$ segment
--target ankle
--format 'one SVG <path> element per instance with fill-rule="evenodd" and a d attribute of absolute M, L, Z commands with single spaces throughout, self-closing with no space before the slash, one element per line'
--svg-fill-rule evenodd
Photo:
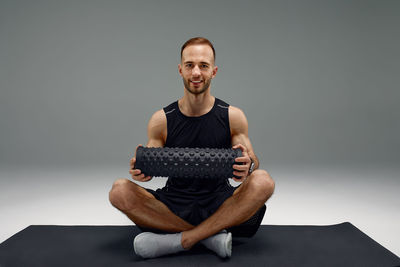
<path fill-rule="evenodd" d="M 198 241 L 197 241 L 193 238 L 192 231 L 190 230 L 188 231 L 183 231 L 181 237 L 181 244 L 184 249 L 187 250 L 194 246 Z"/>

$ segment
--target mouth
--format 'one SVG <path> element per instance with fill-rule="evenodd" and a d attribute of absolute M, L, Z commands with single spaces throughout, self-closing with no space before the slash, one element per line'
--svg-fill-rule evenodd
<path fill-rule="evenodd" d="M 195 81 L 191 80 L 191 83 L 196 84 L 194 85 L 199 84 L 203 81 Z"/>

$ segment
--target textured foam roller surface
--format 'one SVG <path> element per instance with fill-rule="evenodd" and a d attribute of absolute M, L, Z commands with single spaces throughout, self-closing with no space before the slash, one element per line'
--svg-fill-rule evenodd
<path fill-rule="evenodd" d="M 233 172 L 234 171 L 233 166 L 235 163 L 235 158 L 243 156 L 240 149 L 227 149 L 205 148 L 150 148 L 141 146 L 137 148 L 135 168 L 140 170 L 147 176 L 179 177 L 180 178 L 229 178 L 234 177 Z"/>

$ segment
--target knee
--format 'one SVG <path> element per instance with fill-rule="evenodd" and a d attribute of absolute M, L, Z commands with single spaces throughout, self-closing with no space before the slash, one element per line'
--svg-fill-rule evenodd
<path fill-rule="evenodd" d="M 275 188 L 275 183 L 274 181 L 268 173 L 267 171 L 259 169 L 256 169 L 251 175 L 250 183 L 252 190 L 253 192 L 254 190 L 255 195 L 259 196 L 264 199 L 265 197 L 265 201 L 271 197 L 274 192 Z"/>
<path fill-rule="evenodd" d="M 117 179 L 113 184 L 112 188 L 109 193 L 109 200 L 112 205 L 117 208 L 121 210 L 128 210 L 133 208 L 132 205 L 134 201 L 132 201 L 134 196 L 134 191 L 132 190 L 133 186 L 131 181 L 127 179 Z"/>

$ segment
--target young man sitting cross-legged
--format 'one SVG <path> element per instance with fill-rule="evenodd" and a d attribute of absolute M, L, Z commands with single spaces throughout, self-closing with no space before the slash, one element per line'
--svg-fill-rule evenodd
<path fill-rule="evenodd" d="M 215 64 L 215 52 L 213 46 L 207 39 L 198 37 L 189 40 L 181 47 L 181 61 L 178 68 L 184 84 L 184 96 L 177 101 L 154 113 L 148 124 L 148 140 L 147 147 L 198 147 L 221 148 L 240 148 L 243 155 L 235 160 L 238 164 L 233 165 L 233 179 L 242 183 L 237 187 L 231 186 L 227 178 L 221 179 L 184 179 L 170 176 L 165 187 L 155 191 L 146 189 L 127 179 L 118 179 L 113 185 L 109 195 L 111 204 L 124 213 L 141 229 L 151 229 L 155 231 L 141 233 L 134 239 L 134 248 L 136 253 L 144 258 L 151 258 L 187 250 L 199 242 L 222 257 L 231 257 L 232 235 L 225 230 L 239 225 L 253 216 L 273 194 L 275 185 L 273 180 L 265 170 L 258 169 L 259 163 L 248 136 L 248 123 L 246 117 L 242 111 L 211 95 L 210 91 L 212 78 L 216 76 L 218 68 Z M 130 172 L 133 180 L 145 182 L 153 179 L 135 168 L 136 157 L 130 160 L 131 167 Z M 153 233 L 158 230 L 163 233 Z"/>

